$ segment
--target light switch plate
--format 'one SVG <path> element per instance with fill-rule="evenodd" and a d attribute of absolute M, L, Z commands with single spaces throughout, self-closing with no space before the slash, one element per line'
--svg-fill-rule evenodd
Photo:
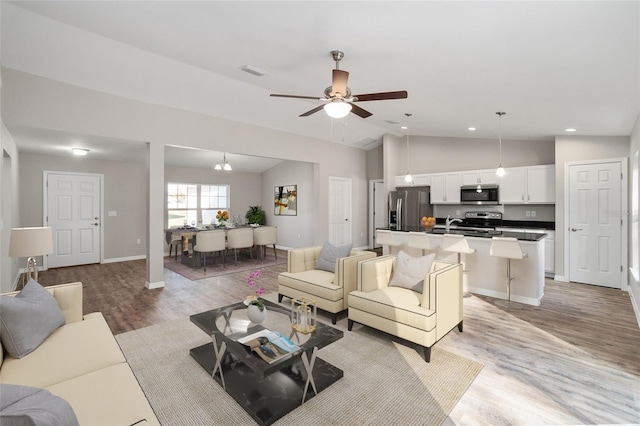
<path fill-rule="evenodd" d="M 108 211 L 108 216 L 112 217 L 117 216 L 117 211 Z"/>

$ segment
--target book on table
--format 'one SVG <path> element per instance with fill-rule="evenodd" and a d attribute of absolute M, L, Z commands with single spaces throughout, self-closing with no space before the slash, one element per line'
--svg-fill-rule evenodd
<path fill-rule="evenodd" d="M 260 357 L 269 364 L 289 356 L 300 350 L 300 347 L 293 343 L 290 339 L 278 332 L 265 329 L 257 332 L 237 340 L 248 347 Z"/>

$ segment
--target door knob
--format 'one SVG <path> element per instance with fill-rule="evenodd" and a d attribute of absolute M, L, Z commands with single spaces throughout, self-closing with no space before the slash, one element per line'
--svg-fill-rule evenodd
<path fill-rule="evenodd" d="M 98 223 L 91 223 L 91 225 L 97 226 L 100 224 Z"/>
<path fill-rule="evenodd" d="M 580 231 L 583 229 L 577 228 L 570 228 L 572 232 Z"/>

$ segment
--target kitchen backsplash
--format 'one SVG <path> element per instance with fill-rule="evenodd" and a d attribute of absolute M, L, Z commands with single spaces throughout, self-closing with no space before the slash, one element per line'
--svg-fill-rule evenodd
<path fill-rule="evenodd" d="M 499 212 L 503 213 L 503 220 L 526 221 L 538 221 L 555 222 L 555 205 L 528 204 L 522 205 L 505 205 L 483 206 L 455 205 L 441 205 L 434 205 L 434 216 L 440 218 L 446 218 L 447 215 L 457 218 L 462 218 L 469 211 L 482 211 Z"/>

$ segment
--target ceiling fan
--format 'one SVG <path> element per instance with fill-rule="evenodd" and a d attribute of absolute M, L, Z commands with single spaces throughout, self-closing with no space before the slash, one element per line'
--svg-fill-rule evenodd
<path fill-rule="evenodd" d="M 349 73 L 339 69 L 339 63 L 344 56 L 344 52 L 335 50 L 330 53 L 336 63 L 336 67 L 333 71 L 332 78 L 332 86 L 325 88 L 323 97 L 277 94 L 271 94 L 272 97 L 277 97 L 320 100 L 325 102 L 325 104 L 312 109 L 300 115 L 300 117 L 307 117 L 323 109 L 330 116 L 334 118 L 343 118 L 351 112 L 365 119 L 373 114 L 354 104 L 358 102 L 398 99 L 404 99 L 408 97 L 407 91 L 384 92 L 367 94 L 353 95 L 347 84 Z"/>

